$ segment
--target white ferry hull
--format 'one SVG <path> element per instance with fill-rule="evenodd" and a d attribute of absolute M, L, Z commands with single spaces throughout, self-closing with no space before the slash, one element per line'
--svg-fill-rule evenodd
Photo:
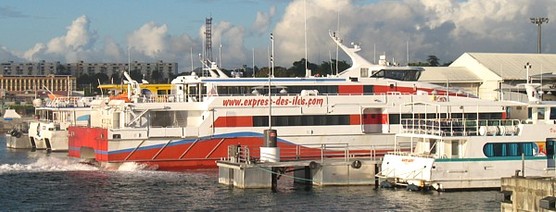
<path fill-rule="evenodd" d="M 440 190 L 454 190 L 477 189 L 499 188 L 502 177 L 514 176 L 517 172 L 521 177 L 522 162 L 519 158 L 498 160 L 485 158 L 481 159 L 442 159 L 424 158 L 416 156 L 391 155 L 389 154 L 384 157 L 382 171 L 379 176 L 398 184 L 404 185 L 413 184 L 420 187 L 430 187 Z M 538 156 L 524 160 L 526 176 L 556 176 L 555 169 L 543 168 L 547 166 L 546 156 Z M 395 169 L 392 164 L 398 164 Z"/>

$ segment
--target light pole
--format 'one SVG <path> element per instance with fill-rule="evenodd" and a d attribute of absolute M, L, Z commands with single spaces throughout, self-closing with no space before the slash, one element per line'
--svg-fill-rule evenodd
<path fill-rule="evenodd" d="M 537 53 L 541 54 L 541 25 L 544 23 L 548 23 L 549 19 L 546 17 L 537 17 L 535 18 L 530 18 L 531 22 L 532 23 L 537 25 L 538 27 L 538 36 L 537 42 L 538 40 L 537 47 Z"/>

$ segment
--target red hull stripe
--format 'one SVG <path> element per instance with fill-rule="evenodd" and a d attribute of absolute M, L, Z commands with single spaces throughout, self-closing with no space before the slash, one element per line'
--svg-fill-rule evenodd
<path fill-rule="evenodd" d="M 363 85 L 339 85 L 338 88 L 338 93 L 341 94 L 363 94 Z"/>
<path fill-rule="evenodd" d="M 253 127 L 253 117 L 251 116 L 228 116 L 226 117 L 218 117 L 214 124 L 215 127 Z"/>

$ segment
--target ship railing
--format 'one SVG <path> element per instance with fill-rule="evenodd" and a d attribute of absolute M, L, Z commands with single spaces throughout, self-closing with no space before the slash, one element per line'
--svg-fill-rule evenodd
<path fill-rule="evenodd" d="M 497 119 L 473 120 L 457 118 L 442 118 L 438 119 L 400 119 L 400 125 L 401 129 L 400 132 L 404 133 L 443 136 L 485 136 L 508 135 L 514 135 L 518 134 L 520 121 L 517 119 Z"/>
<path fill-rule="evenodd" d="M 373 145 L 351 145 L 347 143 L 328 143 L 324 144 L 300 144 L 293 146 L 283 147 L 279 147 L 280 151 L 280 161 L 287 161 L 312 160 L 323 162 L 328 159 L 339 159 L 347 162 L 356 159 L 363 159 L 378 160 L 380 156 L 377 150 L 382 149 L 392 149 L 392 146 L 386 147 L 380 147 Z M 260 146 L 230 145 L 228 148 L 228 158 L 224 160 L 241 163 L 252 163 L 260 160 Z"/>
<path fill-rule="evenodd" d="M 433 158 L 436 157 L 432 154 L 420 153 L 404 152 L 402 151 L 395 151 L 393 152 L 389 152 L 385 154 L 390 155 L 400 156 L 413 157 L 429 158 Z"/>
<path fill-rule="evenodd" d="M 227 160 L 231 162 L 238 163 L 249 163 L 253 162 L 253 161 L 250 154 L 250 150 L 247 146 L 235 145 L 231 145 L 229 146 L 228 147 L 228 156 Z"/>
<path fill-rule="evenodd" d="M 63 108 L 82 107 L 88 107 L 90 106 L 90 102 L 92 101 L 94 97 L 84 97 L 66 96 L 62 96 L 60 97 L 56 97 L 50 100 L 48 100 L 43 104 L 47 107 L 58 108 Z"/>
<path fill-rule="evenodd" d="M 143 95 L 138 98 L 138 102 L 149 103 L 160 103 L 175 102 L 179 101 L 182 102 L 185 100 L 180 100 L 173 94 L 160 94 L 156 95 L 147 96 Z M 394 96 L 405 95 L 416 95 L 408 92 L 385 92 L 381 93 L 319 93 L 315 96 L 370 96 L 368 95 L 377 96 L 391 96 L 396 95 Z M 264 96 L 268 94 L 257 94 L 245 93 L 243 94 L 216 94 L 218 95 L 212 94 L 205 94 L 201 95 L 201 98 L 190 96 L 188 98 L 189 101 L 194 102 L 201 102 L 211 97 L 234 97 L 257 96 Z M 283 94 L 277 93 L 273 93 L 272 96 L 305 96 L 299 93 L 287 93 Z"/>
<path fill-rule="evenodd" d="M 163 103 L 174 102 L 175 100 L 175 95 L 169 94 L 157 94 L 159 95 L 143 96 L 139 98 L 141 102 L 148 103 Z"/>

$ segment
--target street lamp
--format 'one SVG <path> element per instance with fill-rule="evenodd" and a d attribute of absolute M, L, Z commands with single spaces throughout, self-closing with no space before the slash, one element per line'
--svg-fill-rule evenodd
<path fill-rule="evenodd" d="M 538 27 L 538 36 L 537 51 L 540 55 L 541 51 L 541 25 L 544 23 L 548 23 L 549 19 L 546 17 L 537 17 L 535 18 L 530 18 L 531 22 L 532 23 L 537 25 Z"/>

